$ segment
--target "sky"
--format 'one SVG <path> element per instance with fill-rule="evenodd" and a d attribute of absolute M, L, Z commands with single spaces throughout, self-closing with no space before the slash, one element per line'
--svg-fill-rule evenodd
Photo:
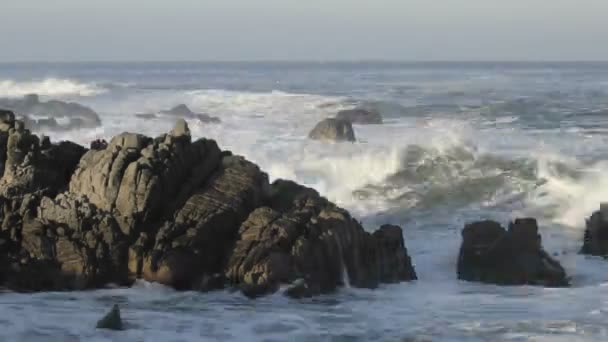
<path fill-rule="evenodd" d="M 98 1 L 76 0 L 0 0 L 0 61 L 242 61 L 265 60 L 303 61 L 364 60 L 431 61 L 512 61 L 608 60 L 608 0 L 108 0 Z"/>

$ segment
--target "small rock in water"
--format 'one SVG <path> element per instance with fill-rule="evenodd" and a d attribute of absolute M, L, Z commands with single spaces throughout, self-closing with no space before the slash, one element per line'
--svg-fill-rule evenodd
<path fill-rule="evenodd" d="M 97 329 L 119 330 L 123 330 L 123 325 L 118 305 L 115 304 L 110 312 L 100 320 L 98 321 L 97 325 Z"/>
<path fill-rule="evenodd" d="M 317 124 L 309 134 L 309 138 L 315 140 L 338 141 L 348 141 L 352 142 L 356 141 L 355 134 L 351 123 L 347 121 L 330 118 L 322 121 Z"/>

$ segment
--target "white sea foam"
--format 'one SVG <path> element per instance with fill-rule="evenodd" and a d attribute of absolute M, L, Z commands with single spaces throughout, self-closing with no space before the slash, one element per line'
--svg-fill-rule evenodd
<path fill-rule="evenodd" d="M 37 94 L 43 96 L 55 97 L 72 96 L 92 96 L 102 94 L 107 90 L 92 83 L 83 83 L 75 80 L 54 78 L 47 78 L 42 80 L 30 81 L 0 80 L 0 97 L 21 97 L 30 94 Z"/>

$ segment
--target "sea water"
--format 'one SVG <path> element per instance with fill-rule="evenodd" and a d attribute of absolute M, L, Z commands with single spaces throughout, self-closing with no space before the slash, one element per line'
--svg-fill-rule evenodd
<path fill-rule="evenodd" d="M 385 223 L 400 224 L 420 280 L 416 282 L 382 286 L 375 290 L 344 288 L 337 293 L 304 300 L 291 300 L 280 293 L 252 301 L 235 292 L 180 292 L 141 281 L 133 287 L 82 292 L 25 294 L 0 293 L 0 341 L 476 341 L 596 341 L 608 339 L 608 261 L 580 255 L 585 220 L 608 196 L 608 79 L 607 63 L 269 63 L 160 63 L 0 64 L 0 97 L 17 97 L 36 92 L 43 99 L 57 99 L 89 105 L 100 114 L 103 125 L 95 129 L 45 133 L 55 141 L 70 139 L 82 144 L 126 131 L 155 135 L 168 131 L 175 123 L 173 118 L 141 119 L 136 113 L 155 113 L 183 103 L 195 111 L 221 118 L 219 125 L 189 120 L 192 136 L 216 139 L 219 145 L 260 165 L 273 179 L 288 178 L 317 189 L 320 193 L 350 211 L 370 231 Z M 572 277 L 572 288 L 504 287 L 457 281 L 456 264 L 463 224 L 477 219 L 493 219 L 505 224 L 522 215 L 538 218 L 545 248 L 561 262 Z M 323 143 L 307 139 L 308 132 L 320 120 L 357 105 L 377 109 L 384 117 L 383 125 L 355 125 L 357 143 Z M 95 322 L 115 304 L 119 304 L 128 329 L 119 333 L 95 330 Z"/>

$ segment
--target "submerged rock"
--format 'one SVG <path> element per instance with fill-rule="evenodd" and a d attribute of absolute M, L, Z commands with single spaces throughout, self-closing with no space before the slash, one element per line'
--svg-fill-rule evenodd
<path fill-rule="evenodd" d="M 586 228 L 584 238 L 584 243 L 581 252 L 584 254 L 599 256 L 608 256 L 608 203 L 602 203 L 600 206 L 600 210 L 593 213 L 590 218 L 586 222 Z"/>
<path fill-rule="evenodd" d="M 118 305 L 114 305 L 109 313 L 100 320 L 98 322 L 96 326 L 97 329 L 118 330 L 123 330 L 123 323 L 121 318 L 120 311 Z"/>
<path fill-rule="evenodd" d="M 401 227 L 385 225 L 371 235 L 347 212 L 319 195 L 316 191 L 289 181 L 280 180 L 269 185 L 268 177 L 257 165 L 227 151 L 221 151 L 214 141 L 205 139 L 193 141 L 187 123 L 181 118 L 170 133 L 154 138 L 132 133 L 117 134 L 109 143 L 102 141 L 92 142 L 90 150 L 69 142 L 54 144 L 48 138 L 35 136 L 8 112 L 0 112 L 0 143 L 0 156 L 5 169 L 0 184 L 0 285 L 19 291 L 70 290 L 102 287 L 109 283 L 127 285 L 138 279 L 156 282 L 181 290 L 207 291 L 232 286 L 252 298 L 274 292 L 297 279 L 306 279 L 304 289 L 291 290 L 307 296 L 332 291 L 343 285 L 372 288 L 384 283 L 414 280 L 416 276 L 405 248 Z"/>
<path fill-rule="evenodd" d="M 349 122 L 353 124 L 382 124 L 383 120 L 382 115 L 377 111 L 368 109 L 360 108 L 356 108 L 352 109 L 342 110 L 336 114 L 336 119 Z"/>
<path fill-rule="evenodd" d="M 521 285 L 525 284 L 552 287 L 561 287 L 569 285 L 569 280 L 563 267 L 542 248 L 541 237 L 538 233 L 538 227 L 535 219 L 527 218 L 523 219 L 517 219 L 509 225 L 509 229 L 505 230 L 499 223 L 492 221 L 483 221 L 467 224 L 462 232 L 463 240 L 458 261 L 458 277 L 463 280 L 497 284 L 502 285 Z"/>
<path fill-rule="evenodd" d="M 221 119 L 202 113 L 196 113 L 190 110 L 185 104 L 180 104 L 168 110 L 164 110 L 160 111 L 160 114 L 163 115 L 175 117 L 180 117 L 188 119 L 196 119 L 204 123 L 219 123 Z"/>
<path fill-rule="evenodd" d="M 353 142 L 356 140 L 354 131 L 351 122 L 330 118 L 328 118 L 318 123 L 309 134 L 309 138 L 316 140 L 337 141 L 348 141 Z"/>
<path fill-rule="evenodd" d="M 40 101 L 37 94 L 26 95 L 21 99 L 0 99 L 0 107 L 9 110 L 23 117 L 25 123 L 25 127 L 32 130 L 68 130 L 84 128 L 94 128 L 101 126 L 101 120 L 96 112 L 90 108 L 77 103 L 54 100 L 50 100 L 46 102 Z M 62 120 L 61 124 L 58 120 Z"/>

